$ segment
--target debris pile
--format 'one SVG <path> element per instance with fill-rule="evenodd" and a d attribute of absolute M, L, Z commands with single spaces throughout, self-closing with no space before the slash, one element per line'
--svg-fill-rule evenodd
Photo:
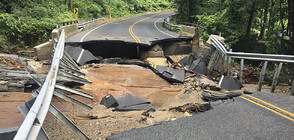
<path fill-rule="evenodd" d="M 22 68 L 24 68 L 22 64 L 10 58 L 5 57 L 1 56 L 0 57 L 0 64 L 3 65 L 11 67 Z"/>
<path fill-rule="evenodd" d="M 209 103 L 204 104 L 194 103 L 187 103 L 187 104 L 180 106 L 171 108 L 168 110 L 173 111 L 184 112 L 193 113 L 204 112 L 209 110 L 213 108 L 212 107 Z"/>
<path fill-rule="evenodd" d="M 259 80 L 260 73 L 260 69 L 258 68 L 250 67 L 245 65 L 244 67 L 244 71 L 243 73 L 244 77 L 247 77 L 245 78 L 244 79 L 244 83 L 246 83 L 257 84 Z"/>
<path fill-rule="evenodd" d="M 32 71 L 30 68 L 21 63 L 25 63 L 24 60 L 19 60 L 22 59 L 17 56 L 12 55 L 6 57 L 0 56 L 0 92 L 23 92 L 28 89 L 32 88 L 35 84 L 35 83 L 30 77 L 28 74 L 28 71 Z M 39 78 L 44 78 L 45 75 L 38 75 Z M 24 62 L 19 62 L 22 61 Z"/>

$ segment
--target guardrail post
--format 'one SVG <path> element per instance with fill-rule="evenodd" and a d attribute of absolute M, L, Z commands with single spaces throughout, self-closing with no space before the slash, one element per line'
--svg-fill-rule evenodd
<path fill-rule="evenodd" d="M 224 57 L 223 64 L 223 68 L 222 73 L 225 73 L 226 72 L 227 58 L 228 58 L 226 54 Z"/>
<path fill-rule="evenodd" d="M 230 76 L 230 72 L 231 62 L 231 57 L 229 55 L 228 60 L 227 72 L 227 76 Z M 232 49 L 230 49 L 229 52 L 232 52 Z"/>
<path fill-rule="evenodd" d="M 263 64 L 262 69 L 260 75 L 259 82 L 258 83 L 258 87 L 257 91 L 261 91 L 262 87 L 262 85 L 264 78 L 267 66 L 268 62 L 269 61 L 265 61 Z"/>
<path fill-rule="evenodd" d="M 291 89 L 291 95 L 294 96 L 294 75 L 293 73 L 293 77 Z"/>
<path fill-rule="evenodd" d="M 240 64 L 240 81 L 243 85 L 243 78 L 244 64 L 244 59 L 241 59 Z"/>
<path fill-rule="evenodd" d="M 276 86 L 278 82 L 278 77 L 279 79 L 280 72 L 282 68 L 283 63 L 281 63 L 283 62 L 279 63 L 279 65 L 276 70 L 273 80 L 271 88 L 271 92 L 274 93 Z"/>

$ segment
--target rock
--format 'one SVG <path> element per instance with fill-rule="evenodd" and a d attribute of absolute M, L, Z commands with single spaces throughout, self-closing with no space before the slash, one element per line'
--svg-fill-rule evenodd
<path fill-rule="evenodd" d="M 196 58 L 209 57 L 211 56 L 213 51 L 212 52 L 213 49 L 209 47 L 202 45 L 201 44 L 197 51 Z"/>

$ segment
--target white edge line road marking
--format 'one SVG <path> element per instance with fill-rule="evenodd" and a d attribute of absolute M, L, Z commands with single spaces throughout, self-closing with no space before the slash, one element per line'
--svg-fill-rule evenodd
<path fill-rule="evenodd" d="M 154 23 L 155 28 L 162 33 L 166 35 L 170 36 L 174 38 L 177 38 L 177 36 L 172 35 L 165 32 L 159 29 L 156 25 L 156 23 L 160 20 L 164 18 L 161 18 L 156 21 Z"/>
<path fill-rule="evenodd" d="M 84 52 L 84 49 L 81 50 L 83 51 L 81 51 L 77 60 L 77 62 L 78 64 Z"/>
<path fill-rule="evenodd" d="M 139 16 L 141 15 L 137 15 L 135 16 L 126 18 L 116 21 L 106 23 L 99 26 L 93 29 L 86 34 L 81 38 L 80 42 L 83 42 L 84 38 L 92 32 L 97 29 L 101 27 L 110 23 L 122 21 L 132 18 Z"/>
<path fill-rule="evenodd" d="M 106 23 L 104 24 L 103 24 L 93 29 L 86 34 L 81 38 L 80 42 L 83 42 L 84 38 L 92 32 L 97 29 L 110 23 Z"/>

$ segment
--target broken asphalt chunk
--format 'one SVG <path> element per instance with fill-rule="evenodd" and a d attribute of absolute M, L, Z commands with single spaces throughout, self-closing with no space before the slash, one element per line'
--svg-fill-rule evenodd
<path fill-rule="evenodd" d="M 180 106 L 168 109 L 171 110 L 173 110 L 181 112 L 185 112 L 194 113 L 202 112 L 210 110 L 213 107 L 208 103 L 204 104 L 192 103 L 187 103 L 187 104 Z"/>
<path fill-rule="evenodd" d="M 156 108 L 150 104 L 137 104 L 139 105 L 134 105 L 122 107 L 118 106 L 114 111 L 134 111 L 147 110 L 151 108 Z"/>
<path fill-rule="evenodd" d="M 98 61 L 102 60 L 101 59 L 96 57 L 90 52 L 89 51 L 79 47 L 66 46 L 65 49 L 65 50 L 71 57 L 71 58 L 75 60 L 75 62 L 79 64 L 79 65 L 83 65 L 89 62 Z"/>
<path fill-rule="evenodd" d="M 166 80 L 170 82 L 178 82 L 183 83 L 184 81 L 184 77 L 185 71 L 183 70 L 176 69 L 168 67 L 156 65 L 151 65 L 151 69 L 157 74 Z"/>
<path fill-rule="evenodd" d="M 105 106 L 107 108 L 113 107 L 117 107 L 119 105 L 115 98 L 110 94 L 109 94 L 104 97 L 102 99 L 100 103 L 100 104 Z"/>
<path fill-rule="evenodd" d="M 247 94 L 253 94 L 253 92 L 251 91 L 245 91 L 242 93 Z"/>
<path fill-rule="evenodd" d="M 232 99 L 235 97 L 241 96 L 242 94 L 238 92 L 228 92 L 226 93 L 229 98 Z"/>
<path fill-rule="evenodd" d="M 138 97 L 132 94 L 128 93 L 125 93 L 127 94 L 116 96 L 115 98 L 119 105 L 118 107 L 125 107 L 137 105 L 142 104 L 150 104 L 150 102 L 141 98 Z"/>
<path fill-rule="evenodd" d="M 220 80 L 220 85 L 222 89 L 229 90 L 239 90 L 243 87 L 242 86 L 241 82 L 237 79 L 230 77 L 226 77 L 228 76 L 224 77 Z"/>
<path fill-rule="evenodd" d="M 211 101 L 224 100 L 228 100 L 229 98 L 229 97 L 225 95 L 221 95 L 216 93 L 207 91 L 203 91 L 202 94 L 203 100 L 206 101 Z"/>
<path fill-rule="evenodd" d="M 207 75 L 207 66 L 209 62 L 209 59 L 207 58 L 200 58 L 196 59 L 196 58 L 193 54 L 189 54 L 191 55 L 185 57 L 179 61 L 180 66 L 186 69 L 191 70 L 197 73 L 205 75 L 206 73 Z"/>
<path fill-rule="evenodd" d="M 236 97 L 241 96 L 242 94 L 238 92 L 228 92 L 224 93 L 219 91 L 206 90 L 203 92 L 202 93 L 203 100 L 208 101 L 212 101 L 223 100 L 232 99 Z"/>
<path fill-rule="evenodd" d="M 111 95 L 110 94 L 104 97 L 103 98 L 100 103 L 108 108 L 113 107 L 115 107 L 114 111 L 132 111 L 147 110 L 151 108 L 157 108 L 153 106 L 152 106 L 149 101 L 145 100 L 134 95 L 129 93 L 123 95 L 121 95 L 114 97 Z"/>

